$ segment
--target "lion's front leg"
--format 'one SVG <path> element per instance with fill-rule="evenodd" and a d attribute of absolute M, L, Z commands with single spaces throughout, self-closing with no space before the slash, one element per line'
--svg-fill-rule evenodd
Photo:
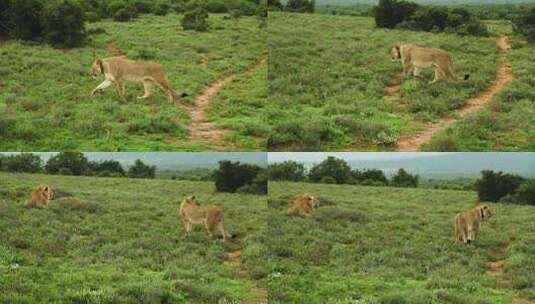
<path fill-rule="evenodd" d="M 111 80 L 107 79 L 106 79 L 98 86 L 92 91 L 91 96 L 93 96 L 96 92 L 101 91 L 102 91 L 107 88 L 113 84 Z"/>

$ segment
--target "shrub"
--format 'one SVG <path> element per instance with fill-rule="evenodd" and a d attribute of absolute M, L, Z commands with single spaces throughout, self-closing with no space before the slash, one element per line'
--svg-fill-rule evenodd
<path fill-rule="evenodd" d="M 473 20 L 469 22 L 462 25 L 457 29 L 457 33 L 460 35 L 468 35 L 475 36 L 486 37 L 490 36 L 488 29 L 485 24 L 484 24 L 480 21 Z"/>
<path fill-rule="evenodd" d="M 524 36 L 527 40 L 531 42 L 535 42 L 535 7 L 531 7 L 524 10 L 518 16 L 513 19 L 513 27 L 515 32 L 520 34 Z"/>
<path fill-rule="evenodd" d="M 47 4 L 43 13 L 43 21 L 45 36 L 45 40 L 49 43 L 55 46 L 59 46 L 70 47 L 77 46 L 84 42 L 86 36 L 84 23 L 85 22 L 83 9 L 79 3 L 72 0 L 59 0 Z"/>
<path fill-rule="evenodd" d="M 309 179 L 313 182 L 344 184 L 348 182 L 352 178 L 351 173 L 351 169 L 347 163 L 342 159 L 338 159 L 334 157 L 330 156 L 320 163 L 313 166 L 310 170 L 309 175 Z"/>
<path fill-rule="evenodd" d="M 113 17 L 114 21 L 123 22 L 129 21 L 134 17 L 131 11 L 127 9 L 120 9 L 115 13 Z"/>
<path fill-rule="evenodd" d="M 42 161 L 40 157 L 36 155 L 29 153 L 23 153 L 19 154 L 11 155 L 4 157 L 0 157 L 0 168 L 2 171 L 15 172 L 19 172 L 36 173 L 42 171 Z"/>
<path fill-rule="evenodd" d="M 207 31 L 209 27 L 208 18 L 209 17 L 208 12 L 203 8 L 199 7 L 185 13 L 181 23 L 184 30 L 192 30 L 202 32 Z"/>
<path fill-rule="evenodd" d="M 64 169 L 68 169 L 71 171 L 71 175 L 80 175 L 87 169 L 88 165 L 88 161 L 86 157 L 82 153 L 78 152 L 61 152 L 56 155 L 50 158 L 47 162 L 45 166 L 45 171 L 49 174 L 61 174 L 60 170 Z"/>
<path fill-rule="evenodd" d="M 266 173 L 265 170 L 261 170 L 256 176 L 250 183 L 238 189 L 238 192 L 245 193 L 261 195 L 263 195 L 267 194 L 268 189 L 268 178 Z"/>
<path fill-rule="evenodd" d="M 0 0 L 0 35 L 6 35 L 8 34 L 7 23 L 6 24 L 7 16 L 7 12 L 10 5 L 10 0 Z"/>
<path fill-rule="evenodd" d="M 393 176 L 391 181 L 391 185 L 395 187 L 416 187 L 418 186 L 419 176 L 417 175 L 412 175 L 405 171 L 404 169 L 400 168 L 397 173 Z"/>
<path fill-rule="evenodd" d="M 101 19 L 101 17 L 95 12 L 89 11 L 85 13 L 85 19 L 86 21 L 91 23 L 100 21 Z"/>
<path fill-rule="evenodd" d="M 286 5 L 285 10 L 293 12 L 306 13 L 313 13 L 315 10 L 315 1 L 313 0 L 288 0 L 288 1 Z"/>
<path fill-rule="evenodd" d="M 303 181 L 305 178 L 305 169 L 303 164 L 292 161 L 285 161 L 281 163 L 273 163 L 268 166 L 269 178 L 271 180 L 278 180 L 299 181 Z"/>
<path fill-rule="evenodd" d="M 241 191 L 255 191 L 264 187 L 261 183 L 265 183 L 266 190 L 267 192 L 267 177 L 264 179 L 263 169 L 255 165 L 245 164 L 241 164 L 240 162 L 220 161 L 219 164 L 219 169 L 215 171 L 215 185 L 218 192 L 228 192 L 233 193 L 242 187 Z M 245 186 L 251 186 L 251 188 L 242 188 Z"/>
<path fill-rule="evenodd" d="M 161 16 L 166 16 L 169 11 L 171 7 L 169 3 L 166 1 L 158 1 L 154 6 L 153 11 L 152 9 L 153 14 Z"/>
<path fill-rule="evenodd" d="M 398 24 L 409 19 L 409 18 L 419 6 L 414 3 L 404 1 L 390 0 L 380 0 L 378 4 L 374 9 L 374 14 L 375 20 L 377 27 L 394 28 Z"/>
<path fill-rule="evenodd" d="M 68 175 L 73 175 L 71 170 L 68 168 L 60 168 L 58 172 L 59 175 L 65 175 L 70 176 Z"/>
<path fill-rule="evenodd" d="M 6 18 L 7 28 L 9 35 L 14 38 L 29 40 L 35 39 L 41 37 L 43 33 L 43 26 L 41 22 L 41 13 L 43 9 L 43 3 L 39 0 L 11 0 L 9 7 L 6 13 Z"/>
<path fill-rule="evenodd" d="M 114 18 L 116 14 L 121 10 L 126 10 L 129 15 L 133 18 L 137 16 L 137 12 L 136 7 L 128 2 L 121 0 L 115 0 L 110 2 L 107 6 L 108 17 L 109 16 L 113 16 Z"/>
<path fill-rule="evenodd" d="M 137 12 L 137 13 L 142 14 L 147 14 L 153 12 L 154 8 L 154 4 L 149 0 L 137 0 L 133 2 L 133 5 Z"/>
<path fill-rule="evenodd" d="M 134 165 L 129 168 L 127 175 L 131 178 L 155 178 L 156 166 L 152 166 L 144 164 L 140 159 L 137 159 L 134 164 Z"/>
<path fill-rule="evenodd" d="M 503 197 L 509 194 L 511 194 L 524 182 L 524 178 L 517 175 L 509 174 L 505 174 L 502 172 L 495 172 L 491 170 L 485 170 L 480 173 L 482 174 L 481 179 L 478 180 L 475 185 L 478 192 L 478 196 L 481 201 L 489 201 L 496 202 Z"/>
<path fill-rule="evenodd" d="M 529 180 L 519 185 L 517 189 L 511 194 L 506 195 L 499 200 L 499 202 L 535 205 L 535 180 Z"/>

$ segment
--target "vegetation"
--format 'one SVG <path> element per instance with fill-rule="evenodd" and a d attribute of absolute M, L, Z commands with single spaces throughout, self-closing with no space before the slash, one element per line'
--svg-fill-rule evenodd
<path fill-rule="evenodd" d="M 494 81 L 497 64 L 497 53 L 494 38 L 460 37 L 456 34 L 417 32 L 398 29 L 388 30 L 375 28 L 373 19 L 359 17 L 300 14 L 273 12 L 269 18 L 270 23 L 269 30 L 270 68 L 268 73 L 270 104 L 269 115 L 270 133 L 268 139 L 269 150 L 335 150 L 340 149 L 363 150 L 392 150 L 400 136 L 413 134 L 422 129 L 422 122 L 428 122 L 447 115 L 465 104 L 468 99 L 482 93 Z M 442 81 L 430 86 L 426 83 L 433 78 L 431 69 L 424 73 L 424 80 L 412 78 L 400 80 L 401 65 L 392 63 L 388 54 L 395 42 L 409 42 L 419 45 L 446 49 L 452 54 L 457 75 L 470 74 L 470 80 L 456 82 Z M 385 98 L 385 88 L 401 82 L 399 101 Z"/>
<path fill-rule="evenodd" d="M 471 246 L 455 244 L 453 240 L 452 221 L 457 212 L 473 207 L 478 198 L 476 192 L 423 189 L 413 189 L 279 182 L 271 182 L 269 186 L 269 225 L 266 239 L 269 255 L 266 263 L 270 303 L 465 303 L 470 304 L 483 303 L 510 304 L 514 298 L 535 299 L 531 269 L 535 266 L 535 235 L 529 227 L 535 221 L 533 207 L 488 203 L 495 215 L 482 225 L 478 240 Z M 320 198 L 320 206 L 310 218 L 289 217 L 286 212 L 290 202 L 301 193 L 309 193 Z M 487 263 L 504 259 L 504 272 L 495 277 L 488 273 Z"/>
<path fill-rule="evenodd" d="M 481 171 L 482 177 L 476 182 L 475 186 L 478 192 L 479 199 L 483 201 L 518 203 L 522 203 L 535 205 L 535 196 L 532 195 L 535 193 L 535 184 L 534 180 L 527 180 L 520 176 L 512 174 L 505 174 L 502 172 L 495 172 L 491 170 Z"/>
<path fill-rule="evenodd" d="M 237 192 L 266 195 L 267 193 L 267 176 L 264 169 L 258 166 L 249 164 L 241 164 L 240 162 L 222 161 L 219 164 L 219 169 L 214 172 L 214 178 L 217 191 L 222 192 L 228 192 L 233 193 Z"/>
<path fill-rule="evenodd" d="M 249 265 L 250 261 L 259 260 L 264 247 L 261 235 L 265 226 L 266 196 L 220 193 L 216 192 L 213 183 L 161 180 L 119 179 L 0 173 L 0 277 L 0 303 L 237 303 L 255 302 L 257 296 L 252 292 L 257 283 L 254 270 L 257 265 Z M 195 229 L 190 237 L 186 238 L 177 213 L 180 200 L 191 193 L 197 195 L 202 203 L 223 207 L 227 229 L 238 236 L 231 242 L 223 242 L 209 237 L 203 229 Z M 27 209 L 22 206 L 34 186 L 44 183 L 51 185 L 56 191 L 56 198 L 47 209 Z M 232 265 L 224 263 L 224 253 L 240 248 L 246 267 L 238 275 Z"/>
<path fill-rule="evenodd" d="M 447 32 L 451 33 L 455 32 L 462 35 L 483 36 L 489 36 L 489 33 L 485 25 L 475 17 L 471 15 L 469 11 L 461 7 L 450 8 L 443 6 L 420 6 L 413 2 L 393 0 L 380 0 L 378 4 L 374 9 L 375 20 L 378 27 L 392 28 L 396 27 L 405 28 L 413 30 L 439 32 Z"/>
<path fill-rule="evenodd" d="M 0 151 L 191 151 L 206 150 L 220 143 L 207 143 L 197 140 L 190 140 L 189 124 L 191 120 L 188 110 L 205 88 L 217 80 L 230 75 L 239 74 L 224 92 L 225 96 L 214 96 L 218 104 L 232 104 L 232 113 L 222 105 L 210 110 L 208 114 L 218 126 L 223 125 L 229 130 L 228 136 L 233 145 L 227 149 L 256 150 L 265 150 L 265 126 L 258 120 L 266 115 L 262 109 L 265 105 L 265 72 L 266 64 L 249 72 L 250 67 L 256 67 L 260 59 L 266 54 L 264 30 L 258 27 L 259 21 L 254 17 L 243 17 L 238 20 L 230 20 L 223 15 L 211 15 L 210 20 L 213 27 L 209 32 L 202 33 L 183 31 L 179 24 L 182 17 L 174 13 L 164 16 L 142 15 L 130 22 L 122 23 L 109 20 L 94 22 L 86 25 L 90 37 L 86 46 L 70 50 L 57 50 L 44 45 L 37 45 L 13 40 L 0 43 L 0 56 L 6 59 L 0 70 Z M 136 96 L 142 95 L 142 87 L 130 85 L 123 100 L 112 87 L 97 96 L 90 97 L 90 93 L 103 79 L 91 80 L 87 75 L 95 56 L 108 57 L 124 53 L 128 58 L 150 60 L 162 63 L 169 76 L 173 89 L 190 94 L 181 104 L 171 104 L 160 90 L 156 90 L 153 98 L 143 101 L 136 100 Z"/>
<path fill-rule="evenodd" d="M 449 147 L 454 147 L 453 151 L 533 151 L 535 147 L 535 126 L 533 102 L 535 95 L 532 89 L 534 82 L 532 76 L 535 72 L 535 66 L 530 63 L 535 47 L 532 43 L 527 43 L 521 36 L 512 36 L 511 25 L 494 22 L 490 24 L 495 28 L 495 30 L 508 35 L 511 39 L 512 48 L 509 52 L 507 58 L 511 63 L 511 68 L 515 78 L 510 82 L 504 88 L 491 103 L 488 107 L 463 119 L 445 131 L 436 135 L 423 149 L 429 151 L 443 150 L 444 142 Z"/>
<path fill-rule="evenodd" d="M 194 30 L 199 32 L 203 32 L 208 30 L 209 26 L 208 19 L 209 16 L 207 11 L 203 8 L 200 7 L 185 13 L 182 22 L 182 26 L 184 30 Z"/>

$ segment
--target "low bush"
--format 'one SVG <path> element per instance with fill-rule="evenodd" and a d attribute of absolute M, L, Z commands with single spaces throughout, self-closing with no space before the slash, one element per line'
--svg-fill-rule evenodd
<path fill-rule="evenodd" d="M 53 46 L 72 47 L 81 45 L 86 40 L 84 12 L 82 7 L 79 3 L 72 0 L 58 0 L 47 3 L 47 4 L 43 12 L 43 23 L 45 36 L 45 40 Z"/>
<path fill-rule="evenodd" d="M 199 7 L 185 13 L 181 22 L 182 26 L 184 30 L 192 30 L 196 31 L 201 32 L 207 31 L 209 28 L 209 24 L 208 20 L 209 16 L 207 11 L 203 8 Z"/>

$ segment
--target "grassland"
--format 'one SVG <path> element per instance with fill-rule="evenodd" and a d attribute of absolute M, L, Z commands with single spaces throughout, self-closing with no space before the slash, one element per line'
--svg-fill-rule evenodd
<path fill-rule="evenodd" d="M 191 121 L 190 112 L 196 99 L 206 88 L 219 79 L 230 75 L 243 73 L 256 64 L 266 53 L 265 30 L 259 27 L 259 21 L 253 17 L 244 17 L 237 20 L 231 19 L 222 14 L 210 15 L 211 29 L 204 33 L 183 31 L 180 25 L 181 15 L 171 14 L 164 17 L 145 15 L 126 23 L 103 21 L 87 25 L 90 41 L 85 47 L 66 50 L 58 50 L 45 45 L 16 41 L 0 42 L 0 55 L 4 63 L 0 68 L 0 151 L 53 151 L 68 150 L 91 151 L 186 151 L 208 150 L 213 143 L 191 141 L 189 125 Z M 157 92 L 150 100 L 140 101 L 135 97 L 142 95 L 142 88 L 133 85 L 129 87 L 126 99 L 121 99 L 113 87 L 92 98 L 89 93 L 104 79 L 91 79 L 88 74 L 92 62 L 96 56 L 107 57 L 123 53 L 133 59 L 144 59 L 156 61 L 163 64 L 175 89 L 191 95 L 181 104 L 170 104 L 163 93 Z M 235 148 L 256 150 L 265 148 L 245 130 L 258 124 L 256 117 L 246 114 L 256 113 L 263 96 L 256 91 L 247 92 L 253 85 L 238 75 L 227 93 L 228 98 L 253 96 L 256 102 L 242 103 L 232 101 L 235 111 L 229 114 L 221 109 L 211 111 L 210 116 L 216 125 L 224 124 Z M 266 86 L 263 77 L 259 76 L 254 78 L 254 86 Z"/>
<path fill-rule="evenodd" d="M 533 103 L 535 96 L 533 89 L 535 82 L 535 67 L 532 63 L 531 57 L 535 50 L 535 46 L 527 43 L 519 36 L 514 36 L 509 25 L 498 24 L 491 24 L 493 30 L 508 35 L 511 39 L 511 48 L 507 57 L 515 79 L 508 84 L 486 108 L 466 118 L 447 130 L 436 135 L 423 150 L 460 151 L 535 151 L 535 108 Z"/>
<path fill-rule="evenodd" d="M 535 299 L 533 272 L 535 265 L 535 231 L 532 224 L 535 219 L 534 207 L 498 204 L 488 204 L 495 212 L 494 216 L 483 225 L 479 239 L 472 245 L 454 244 L 452 233 L 452 219 L 458 211 L 472 207 L 477 198 L 476 192 L 423 189 L 411 189 L 274 182 L 269 185 L 269 237 L 266 241 L 270 254 L 267 266 L 270 270 L 268 284 L 272 303 L 464 303 L 510 304 L 513 298 Z M 289 201 L 303 191 L 320 197 L 322 204 L 311 218 L 287 217 L 286 212 Z M 504 262 L 504 268 L 489 274 L 489 262 Z"/>
<path fill-rule="evenodd" d="M 494 37 L 488 38 L 463 37 L 453 34 L 376 29 L 372 18 L 280 13 L 271 13 L 269 17 L 268 43 L 271 57 L 268 77 L 271 99 L 269 117 L 272 128 L 268 141 L 269 150 L 393 150 L 399 137 L 413 134 L 421 130 L 425 122 L 433 121 L 450 114 L 456 109 L 461 108 L 469 98 L 476 96 L 489 87 L 494 79 L 497 66 L 497 51 Z M 401 63 L 391 63 L 389 51 L 396 42 L 409 43 L 431 47 L 438 47 L 448 50 L 453 56 L 457 74 L 470 74 L 470 80 L 455 82 L 442 81 L 430 86 L 426 83 L 432 79 L 432 71 L 424 72 L 425 80 L 411 79 L 400 81 Z M 399 84 L 400 97 L 392 99 L 385 95 L 385 89 Z"/>
<path fill-rule="evenodd" d="M 0 282 L 0 302 L 7 303 L 258 303 L 258 295 L 253 292 L 256 282 L 253 278 L 254 274 L 223 262 L 225 253 L 241 248 L 245 265 L 263 252 L 261 240 L 266 218 L 266 197 L 250 195 L 216 193 L 212 183 L 200 182 L 73 177 L 0 173 Z M 227 229 L 238 237 L 230 242 L 210 239 L 202 229 L 197 228 L 189 238 L 184 239 L 182 227 L 177 216 L 178 204 L 182 197 L 195 192 L 203 202 L 224 207 Z M 57 198 L 48 209 L 25 209 L 23 205 L 29 191 L 39 183 L 48 183 L 57 189 Z"/>

